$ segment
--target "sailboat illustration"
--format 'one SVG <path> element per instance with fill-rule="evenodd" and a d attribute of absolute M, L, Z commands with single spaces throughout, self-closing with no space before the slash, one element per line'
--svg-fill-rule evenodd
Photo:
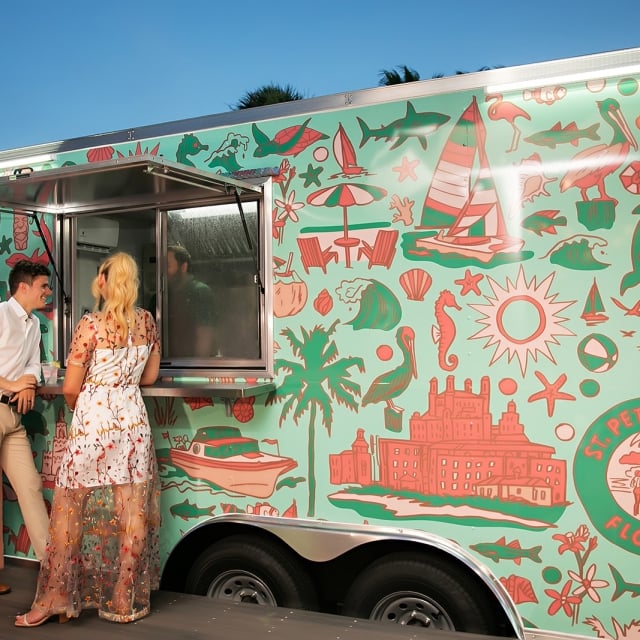
<path fill-rule="evenodd" d="M 609 319 L 608 316 L 603 313 L 605 310 L 604 306 L 595 278 L 594 280 L 587 297 L 581 317 L 586 323 L 589 326 L 597 325 Z"/>
<path fill-rule="evenodd" d="M 518 253 L 524 244 L 522 238 L 508 236 L 502 212 L 485 149 L 486 131 L 474 96 L 471 103 L 460 117 L 449 136 L 436 167 L 425 201 L 420 225 L 420 229 L 440 229 L 435 235 L 416 239 L 418 251 L 436 251 L 441 254 L 456 254 L 486 263 L 499 253 Z"/>
<path fill-rule="evenodd" d="M 341 122 L 333 140 L 333 151 L 337 162 L 341 167 L 343 175 L 359 175 L 363 172 L 363 168 L 357 164 L 357 160 L 355 150 Z"/>

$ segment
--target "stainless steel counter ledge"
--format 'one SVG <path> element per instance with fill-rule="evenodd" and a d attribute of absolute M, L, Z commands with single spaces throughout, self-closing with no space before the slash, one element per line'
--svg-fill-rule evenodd
<path fill-rule="evenodd" d="M 153 397 L 215 397 L 230 400 L 267 394 L 275 389 L 275 383 L 271 382 L 257 383 L 232 383 L 226 384 L 201 382 L 203 381 L 193 382 L 184 379 L 179 382 L 170 382 L 160 381 L 150 386 L 141 387 L 142 395 Z M 38 388 L 38 395 L 62 395 L 62 379 L 52 386 L 48 384 Z"/>

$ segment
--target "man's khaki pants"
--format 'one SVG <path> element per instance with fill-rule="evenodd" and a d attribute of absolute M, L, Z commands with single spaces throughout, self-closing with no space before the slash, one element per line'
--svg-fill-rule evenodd
<path fill-rule="evenodd" d="M 41 478 L 35 467 L 33 454 L 30 442 L 24 427 L 21 423 L 21 417 L 14 408 L 4 404 L 0 404 L 0 467 L 7 477 L 16 495 L 26 528 L 36 557 L 41 561 L 45 556 L 45 551 L 48 533 L 49 519 L 43 497 Z M 2 545 L 2 536 L 0 536 L 0 553 L 3 552 Z"/>

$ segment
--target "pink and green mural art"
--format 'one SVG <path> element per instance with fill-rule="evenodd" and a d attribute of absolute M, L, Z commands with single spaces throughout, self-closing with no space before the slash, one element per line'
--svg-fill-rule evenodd
<path fill-rule="evenodd" d="M 640 465 L 640 394 L 638 387 L 640 300 L 640 98 L 634 78 L 609 78 L 597 83 L 574 83 L 498 94 L 472 90 L 266 120 L 59 155 L 60 163 L 77 164 L 146 153 L 163 156 L 200 169 L 235 175 L 271 170 L 273 186 L 271 221 L 275 390 L 267 396 L 237 399 L 229 406 L 213 398 L 156 398 L 148 400 L 162 474 L 165 552 L 199 520 L 224 513 L 238 512 L 421 529 L 455 540 L 489 566 L 506 587 L 528 624 L 542 626 L 551 618 L 557 630 L 620 639 L 639 629 L 629 601 L 640 593 L 637 577 L 640 525 Z M 51 486 L 66 432 L 57 399 L 44 397 L 32 433 L 46 486 Z M 46 261 L 39 235 L 49 232 L 45 215 L 39 232 L 26 218 L 1 214 L 0 231 L 4 281 L 13 261 L 23 255 Z M 10 489 L 5 484 L 5 539 L 8 547 L 28 555 Z M 188 452 L 213 441 L 211 456 L 237 461 L 235 474 L 194 464 Z"/>

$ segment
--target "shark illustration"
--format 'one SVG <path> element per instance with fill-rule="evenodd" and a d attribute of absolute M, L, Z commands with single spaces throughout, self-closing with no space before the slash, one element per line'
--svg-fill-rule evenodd
<path fill-rule="evenodd" d="M 614 601 L 625 593 L 630 593 L 632 598 L 639 597 L 640 595 L 640 584 L 636 583 L 630 583 L 625 581 L 619 571 L 609 563 L 609 567 L 615 582 L 615 590 L 611 600 Z"/>
<path fill-rule="evenodd" d="M 371 129 L 361 118 L 357 117 L 362 133 L 362 139 L 359 146 L 363 147 L 370 138 L 377 140 L 384 139 L 388 142 L 394 140 L 391 149 L 396 149 L 411 137 L 417 138 L 423 149 L 427 150 L 427 141 L 426 136 L 432 133 L 444 124 L 450 120 L 450 116 L 435 112 L 417 112 L 411 102 L 407 102 L 406 117 L 394 121 L 377 129 Z"/>
<path fill-rule="evenodd" d="M 535 562 L 541 563 L 539 555 L 542 547 L 539 545 L 529 548 L 522 548 L 518 540 L 514 540 L 508 544 L 504 536 L 495 542 L 478 543 L 474 545 L 469 545 L 471 549 L 497 563 L 501 560 L 512 560 L 519 566 L 522 558 L 528 558 Z"/>

